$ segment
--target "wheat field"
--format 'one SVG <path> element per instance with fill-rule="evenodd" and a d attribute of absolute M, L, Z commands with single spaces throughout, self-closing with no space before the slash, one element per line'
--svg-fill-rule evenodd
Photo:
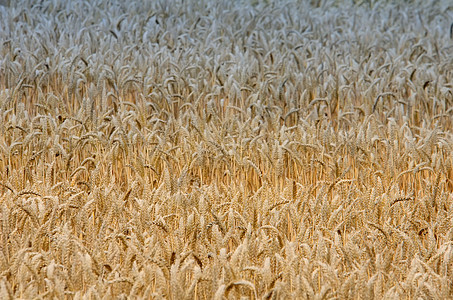
<path fill-rule="evenodd" d="M 0 299 L 453 299 L 453 5 L 446 1 L 360 1 L 170 0 L 145 1 L 95 0 L 90 1 L 20 0 L 0 7 Z"/>

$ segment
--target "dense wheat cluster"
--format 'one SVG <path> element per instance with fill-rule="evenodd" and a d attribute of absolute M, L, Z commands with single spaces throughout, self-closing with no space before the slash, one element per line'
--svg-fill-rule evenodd
<path fill-rule="evenodd" d="M 0 299 L 64 298 L 247 299 L 444 299 L 453 297 L 453 44 L 451 28 L 453 9 L 446 1 L 401 2 L 373 1 L 215 1 L 176 0 L 144 1 L 97 0 L 91 1 L 27 0 L 0 7 Z"/>

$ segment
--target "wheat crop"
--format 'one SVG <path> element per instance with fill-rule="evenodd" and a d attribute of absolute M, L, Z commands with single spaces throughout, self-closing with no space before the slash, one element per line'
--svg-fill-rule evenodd
<path fill-rule="evenodd" d="M 91 1 L 23 0 L 0 2 L 0 299 L 427 299 L 453 299 L 453 5 L 448 1 L 359 1 L 173 0 L 141 1 L 95 0 Z"/>

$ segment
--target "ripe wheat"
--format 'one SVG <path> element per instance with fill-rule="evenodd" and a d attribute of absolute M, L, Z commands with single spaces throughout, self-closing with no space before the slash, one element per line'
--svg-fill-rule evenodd
<path fill-rule="evenodd" d="M 0 299 L 49 298 L 264 299 L 343 299 L 424 298 L 445 299 L 453 297 L 453 159 L 451 59 L 453 55 L 451 21 L 453 6 L 447 1 L 292 1 L 287 0 L 191 1 L 39 1 L 0 2 L 0 227 Z"/>

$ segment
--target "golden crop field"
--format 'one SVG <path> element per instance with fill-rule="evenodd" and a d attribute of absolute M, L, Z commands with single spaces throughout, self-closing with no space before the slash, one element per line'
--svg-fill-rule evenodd
<path fill-rule="evenodd" d="M 163 0 L 149 1 L 91 0 L 19 0 L 0 6 L 0 299 L 453 299 L 453 4 L 449 1 L 367 1 Z"/>

